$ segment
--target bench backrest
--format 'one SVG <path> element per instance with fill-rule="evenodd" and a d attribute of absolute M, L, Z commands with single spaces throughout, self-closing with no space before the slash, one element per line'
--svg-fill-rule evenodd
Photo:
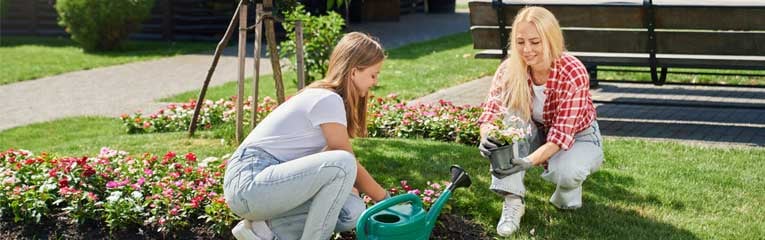
<path fill-rule="evenodd" d="M 751 56 L 765 56 L 765 0 L 698 0 L 690 2 L 679 0 L 665 0 L 643 1 L 639 0 L 619 1 L 573 0 L 564 1 L 549 0 L 503 1 L 499 4 L 490 0 L 474 0 L 469 2 L 471 27 L 475 49 L 501 49 L 507 40 L 501 41 L 501 36 L 509 36 L 513 19 L 517 12 L 526 5 L 543 6 L 556 15 L 563 29 L 567 50 L 572 51 L 585 52 L 634 53 L 647 53 L 653 49 L 660 54 L 736 55 Z M 504 35 L 500 29 L 503 21 L 505 25 Z M 497 7 L 502 16 L 498 16 Z M 655 40 L 650 39 L 652 33 Z"/>

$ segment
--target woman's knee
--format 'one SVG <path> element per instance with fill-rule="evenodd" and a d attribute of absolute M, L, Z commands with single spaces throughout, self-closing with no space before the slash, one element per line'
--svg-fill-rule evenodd
<path fill-rule="evenodd" d="M 334 150 L 326 152 L 329 156 L 327 157 L 331 159 L 331 165 L 335 167 L 340 167 L 346 175 L 350 175 L 355 176 L 357 168 L 356 159 L 354 155 L 349 152 L 341 150 Z"/>
<path fill-rule="evenodd" d="M 575 188 L 581 186 L 583 182 L 587 177 L 588 173 L 586 170 L 580 169 L 568 169 L 564 170 L 559 170 L 551 174 L 553 175 L 551 180 L 559 186 L 565 188 Z"/>

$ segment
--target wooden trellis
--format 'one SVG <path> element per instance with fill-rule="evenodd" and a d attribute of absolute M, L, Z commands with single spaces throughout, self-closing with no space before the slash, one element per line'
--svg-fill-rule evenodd
<path fill-rule="evenodd" d="M 189 137 L 193 136 L 196 128 L 199 113 L 210 81 L 218 62 L 223 49 L 227 46 L 233 32 L 235 23 L 239 23 L 238 67 L 239 71 L 236 104 L 236 140 L 240 143 L 243 139 L 243 110 L 244 88 L 247 30 L 253 30 L 255 35 L 253 56 L 254 60 L 253 94 L 251 126 L 253 129 L 257 124 L 257 106 L 260 71 L 261 31 L 264 23 L 267 44 L 274 77 L 278 104 L 283 103 L 285 99 L 282 75 L 276 45 L 274 23 L 284 21 L 272 14 L 273 0 L 264 0 L 262 4 L 256 4 L 256 20 L 254 26 L 247 28 L 248 0 L 240 0 L 236 10 L 221 41 L 217 45 L 211 66 L 207 74 L 198 98 L 189 128 Z M 296 38 L 296 49 L 298 81 L 298 89 L 302 89 L 305 84 L 302 23 L 298 20 L 295 24 Z"/>

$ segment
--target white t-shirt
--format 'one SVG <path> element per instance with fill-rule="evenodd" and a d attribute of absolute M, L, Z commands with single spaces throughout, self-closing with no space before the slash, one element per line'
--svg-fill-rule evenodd
<path fill-rule="evenodd" d="M 545 85 L 538 86 L 534 84 L 532 84 L 534 95 L 532 101 L 532 119 L 537 122 L 543 123 L 543 109 L 546 98 L 544 91 L 546 89 Z"/>
<path fill-rule="evenodd" d="M 342 98 L 336 93 L 327 89 L 309 88 L 294 96 L 278 107 L 256 126 L 242 143 L 241 147 L 259 147 L 267 151 L 281 161 L 287 161 L 320 152 L 326 145 L 326 141 L 319 124 L 334 122 L 347 126 L 345 107 Z"/>

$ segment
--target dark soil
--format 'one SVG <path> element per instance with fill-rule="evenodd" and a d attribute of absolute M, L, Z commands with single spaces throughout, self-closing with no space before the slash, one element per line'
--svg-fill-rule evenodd
<path fill-rule="evenodd" d="M 464 217 L 451 214 L 441 214 L 431 234 L 430 239 L 445 240 L 478 240 L 491 239 L 480 225 Z M 354 233 L 350 232 L 345 232 L 340 235 L 343 237 L 339 240 L 355 240 L 356 238 Z"/>
<path fill-rule="evenodd" d="M 216 236 L 202 221 L 190 223 L 190 229 L 175 232 L 171 234 L 162 234 L 153 229 L 140 229 L 136 227 L 129 227 L 121 231 L 109 233 L 105 224 L 100 222 L 87 223 L 80 225 L 70 223 L 63 214 L 43 220 L 40 224 L 18 224 L 9 219 L 1 219 L 0 224 L 0 239 L 84 239 L 88 240 L 103 239 L 118 239 L 122 240 L 135 239 L 234 239 L 227 231 L 225 236 Z M 463 217 L 451 214 L 442 214 L 432 232 L 431 239 L 448 240 L 474 240 L 491 239 L 479 224 Z M 341 234 L 340 240 L 355 240 L 355 234 L 351 232 L 346 232 Z"/>
<path fill-rule="evenodd" d="M 185 230 L 175 232 L 171 234 L 163 234 L 154 229 L 141 229 L 136 226 L 131 226 L 127 227 L 123 230 L 110 233 L 104 222 L 89 222 L 79 225 L 75 223 L 70 223 L 69 219 L 62 213 L 43 220 L 38 224 L 30 223 L 26 224 L 20 223 L 14 223 L 12 219 L 4 218 L 0 221 L 0 240 L 11 239 L 82 239 L 86 240 L 107 239 L 118 239 L 122 240 L 135 239 L 234 239 L 228 232 L 226 236 L 217 236 L 201 221 L 195 222 L 191 222 L 189 228 Z"/>

